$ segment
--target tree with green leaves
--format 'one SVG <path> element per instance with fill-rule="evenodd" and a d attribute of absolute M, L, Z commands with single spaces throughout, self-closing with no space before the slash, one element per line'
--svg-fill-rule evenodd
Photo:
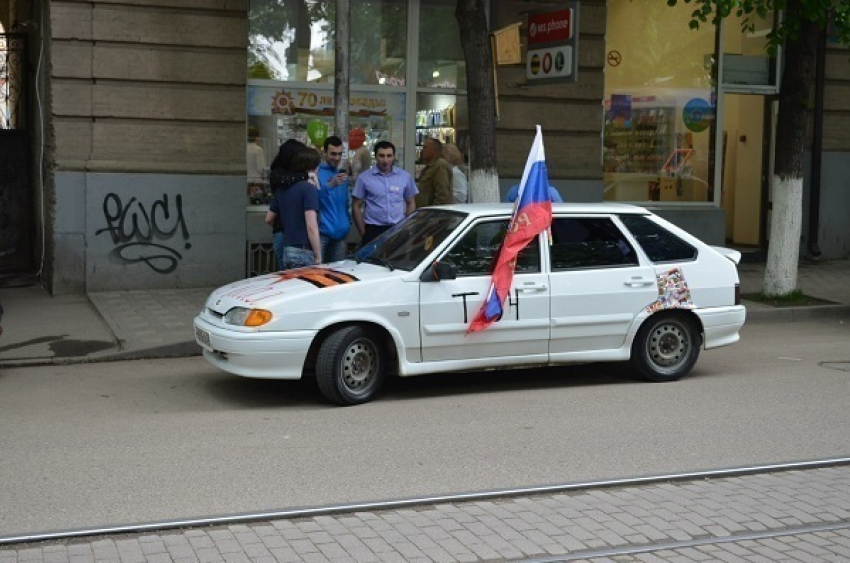
<path fill-rule="evenodd" d="M 815 83 L 817 43 L 824 40 L 828 26 L 831 37 L 845 45 L 850 45 L 850 3 L 846 0 L 667 0 L 668 5 L 675 6 L 679 1 L 694 5 L 690 27 L 696 29 L 709 22 L 717 26 L 724 18 L 734 14 L 742 19 L 742 31 L 753 31 L 755 18 L 764 18 L 774 11 L 784 14 L 779 24 L 767 37 L 767 51 L 772 54 L 783 48 L 785 65 L 780 86 L 775 162 L 772 174 L 773 200 L 768 253 L 764 282 L 763 293 L 770 296 L 788 295 L 796 289 L 802 225 L 803 174 L 808 111 L 813 106 L 811 86 Z"/>

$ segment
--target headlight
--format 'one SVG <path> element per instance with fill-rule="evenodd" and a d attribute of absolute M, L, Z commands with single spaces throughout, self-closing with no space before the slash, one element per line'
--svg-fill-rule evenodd
<path fill-rule="evenodd" d="M 254 327 L 263 325 L 269 322 L 272 318 L 272 312 L 260 309 L 251 309 L 240 307 L 236 307 L 229 310 L 224 316 L 224 321 L 229 324 L 243 326 L 249 326 Z"/>

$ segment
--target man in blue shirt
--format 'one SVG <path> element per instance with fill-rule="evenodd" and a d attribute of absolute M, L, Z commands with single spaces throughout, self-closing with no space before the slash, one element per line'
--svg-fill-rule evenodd
<path fill-rule="evenodd" d="M 361 244 L 366 244 L 393 226 L 415 210 L 415 198 L 418 190 L 410 174 L 394 165 L 395 146 L 389 141 L 379 141 L 374 148 L 376 165 L 358 175 L 352 195 L 352 205 L 354 221 L 361 236 Z"/>
<path fill-rule="evenodd" d="M 515 202 L 518 197 L 519 189 L 519 183 L 510 188 L 506 194 L 504 202 L 512 203 Z M 557 189 L 554 186 L 550 185 L 548 187 L 550 198 L 553 203 L 562 203 L 563 201 Z"/>
<path fill-rule="evenodd" d="M 330 136 L 324 142 L 324 160 L 319 166 L 317 173 L 320 187 L 319 192 L 319 227 L 322 250 L 322 256 L 325 262 L 336 262 L 344 259 L 346 255 L 346 238 L 350 228 L 348 179 L 345 171 L 339 170 L 344 148 L 342 140 L 337 136 Z"/>

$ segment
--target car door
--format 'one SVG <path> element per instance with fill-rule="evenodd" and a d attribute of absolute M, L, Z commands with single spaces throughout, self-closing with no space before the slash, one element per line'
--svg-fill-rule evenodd
<path fill-rule="evenodd" d="M 420 282 L 420 318 L 422 353 L 424 361 L 467 360 L 502 357 L 519 358 L 524 362 L 547 360 L 549 332 L 549 292 L 548 277 L 542 270 L 538 236 L 519 254 L 510 296 L 504 305 L 502 318 L 482 331 L 466 334 L 469 324 L 480 308 L 490 288 L 492 267 L 508 225 L 508 219 L 489 219 L 474 223 L 438 260 L 451 263 L 457 268 L 457 279 L 426 282 Z"/>
<path fill-rule="evenodd" d="M 550 253 L 552 316 L 550 354 L 553 360 L 560 354 L 588 351 L 618 349 L 623 346 L 633 321 L 640 312 L 659 297 L 654 269 L 649 265 L 642 265 L 637 252 L 612 218 L 608 216 L 563 216 L 553 218 Z"/>

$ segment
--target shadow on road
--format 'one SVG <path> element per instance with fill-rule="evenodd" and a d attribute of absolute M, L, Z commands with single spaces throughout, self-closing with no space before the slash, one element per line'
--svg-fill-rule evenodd
<path fill-rule="evenodd" d="M 389 377 L 376 400 L 417 400 L 469 394 L 499 393 L 554 388 L 584 387 L 594 385 L 629 384 L 646 384 L 632 373 L 627 364 L 613 363 L 597 363 L 584 365 L 485 371 L 417 376 L 413 377 Z M 219 401 L 235 408 L 258 409 L 282 407 L 311 409 L 332 407 L 319 392 L 314 378 L 310 377 L 297 381 L 251 379 L 234 376 L 225 375 L 207 381 L 204 386 Z"/>

